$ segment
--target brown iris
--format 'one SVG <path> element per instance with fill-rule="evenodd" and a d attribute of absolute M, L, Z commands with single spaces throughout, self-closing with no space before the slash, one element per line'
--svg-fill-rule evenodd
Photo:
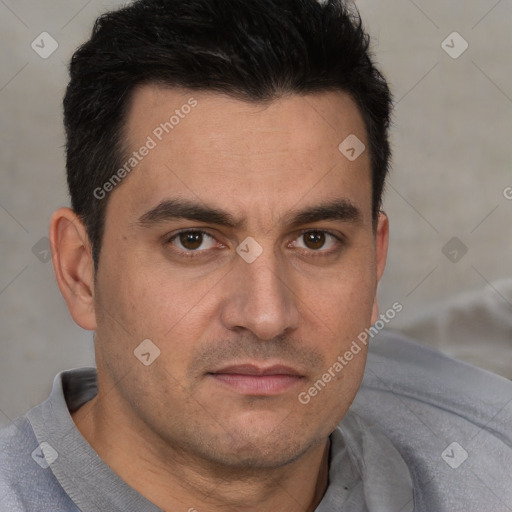
<path fill-rule="evenodd" d="M 303 234 L 303 239 L 306 246 L 310 249 L 319 249 L 323 247 L 325 243 L 325 233 L 318 231 L 312 231 Z"/>
<path fill-rule="evenodd" d="M 183 247 L 189 250 L 194 250 L 200 247 L 203 241 L 203 234 L 200 232 L 184 232 L 179 235 L 179 239 Z"/>

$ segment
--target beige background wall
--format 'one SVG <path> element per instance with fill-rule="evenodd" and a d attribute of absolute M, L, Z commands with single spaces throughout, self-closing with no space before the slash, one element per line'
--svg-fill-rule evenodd
<path fill-rule="evenodd" d="M 416 0 L 363 0 L 356 2 L 372 37 L 376 57 L 392 86 L 397 103 L 393 133 L 394 167 L 384 203 L 391 220 L 392 230 L 388 268 L 379 293 L 383 310 L 398 300 L 405 307 L 392 325 L 398 329 L 443 299 L 461 291 L 480 288 L 512 274 L 512 203 L 503 192 L 512 186 L 512 26 L 512 2 L 508 0 Z M 45 261 L 45 238 L 50 215 L 56 207 L 68 204 L 64 171 L 61 102 L 67 79 L 66 64 L 74 49 L 86 38 L 97 15 L 121 2 L 92 0 L 0 0 L 0 105 L 1 109 L 0 176 L 0 425 L 21 413 L 47 396 L 54 375 L 61 369 L 92 364 L 92 335 L 72 323 L 54 280 L 51 263 Z M 44 60 L 30 46 L 42 32 L 49 32 L 59 45 L 56 51 Z M 453 59 L 440 44 L 456 30 L 469 45 L 463 54 Z M 464 42 L 451 35 L 446 42 L 452 55 L 459 53 Z M 458 263 L 448 258 L 460 258 L 462 245 L 442 248 L 455 236 L 468 250 Z M 47 38 L 41 53 L 52 48 Z"/>

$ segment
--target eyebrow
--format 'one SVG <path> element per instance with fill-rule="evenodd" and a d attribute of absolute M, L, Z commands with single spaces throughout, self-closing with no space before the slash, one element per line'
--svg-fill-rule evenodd
<path fill-rule="evenodd" d="M 294 226 L 322 221 L 333 220 L 341 221 L 356 224 L 361 222 L 363 217 L 361 210 L 347 199 L 338 199 L 300 210 L 293 210 L 285 215 L 282 220 L 283 224 L 288 224 Z"/>
<path fill-rule="evenodd" d="M 220 209 L 181 199 L 169 199 L 161 202 L 155 207 L 145 213 L 138 219 L 137 223 L 143 227 L 147 227 L 167 221 L 181 218 L 201 222 L 216 224 L 232 228 L 241 227 L 242 222 L 236 219 L 229 213 Z"/>
<path fill-rule="evenodd" d="M 179 219 L 184 219 L 218 225 L 229 228 L 242 229 L 246 224 L 245 219 L 238 219 L 225 210 L 182 199 L 170 199 L 162 201 L 156 206 L 139 217 L 137 224 L 146 228 L 168 221 Z M 285 214 L 280 220 L 280 224 L 295 226 L 322 221 L 335 220 L 357 224 L 362 221 L 362 211 L 347 199 L 337 199 L 299 210 L 293 210 Z"/>

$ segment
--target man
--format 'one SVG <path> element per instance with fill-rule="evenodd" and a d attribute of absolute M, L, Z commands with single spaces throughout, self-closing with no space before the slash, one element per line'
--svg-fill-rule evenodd
<path fill-rule="evenodd" d="M 73 55 L 70 82 L 64 102 L 67 137 L 67 169 L 72 208 L 59 208 L 52 217 L 50 231 L 57 282 L 75 323 L 94 332 L 97 369 L 75 369 L 57 375 L 50 398 L 0 434 L 0 509 L 12 511 L 305 511 L 375 511 L 512 510 L 510 436 L 505 426 L 511 414 L 511 383 L 397 338 L 383 339 L 373 352 L 360 393 L 369 341 L 403 306 L 397 302 L 383 314 L 378 311 L 375 289 L 385 267 L 389 221 L 379 208 L 389 160 L 388 130 L 391 98 L 386 83 L 368 55 L 368 40 L 356 15 L 338 0 L 142 0 L 99 18 L 90 40 Z"/>

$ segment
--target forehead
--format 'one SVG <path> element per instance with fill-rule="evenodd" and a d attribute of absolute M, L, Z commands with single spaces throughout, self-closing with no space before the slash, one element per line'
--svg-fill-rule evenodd
<path fill-rule="evenodd" d="M 329 91 L 304 95 L 294 94 L 285 95 L 270 101 L 248 102 L 218 93 L 168 88 L 155 84 L 146 84 L 136 88 L 132 94 L 126 121 L 126 134 L 130 143 L 135 143 L 137 139 L 149 135 L 168 146 L 177 138 L 188 138 L 191 152 L 206 151 L 216 147 L 223 148 L 225 142 L 245 141 L 246 152 L 250 154 L 263 148 L 258 142 L 266 142 L 266 148 L 271 150 L 273 141 L 275 147 L 294 144 L 296 149 L 316 149 L 321 141 L 336 148 L 341 137 L 357 132 L 361 139 L 366 139 L 366 129 L 358 108 L 350 96 L 340 91 Z M 264 134 L 280 135 L 278 139 L 264 138 Z M 199 137 L 190 137 L 195 131 Z"/>
<path fill-rule="evenodd" d="M 144 85 L 134 92 L 125 124 L 126 160 L 135 164 L 113 195 L 112 201 L 127 201 L 134 215 L 170 197 L 180 197 L 232 209 L 234 214 L 247 210 L 264 210 L 267 215 L 280 215 L 282 209 L 291 208 L 299 202 L 325 200 L 347 197 L 363 211 L 371 209 L 371 183 L 369 154 L 366 150 L 353 162 L 338 149 L 343 141 L 354 137 L 367 147 L 366 131 L 363 120 L 355 103 L 348 95 L 338 92 L 285 96 L 267 103 L 252 103 L 213 93 L 172 89 L 154 85 Z"/>

